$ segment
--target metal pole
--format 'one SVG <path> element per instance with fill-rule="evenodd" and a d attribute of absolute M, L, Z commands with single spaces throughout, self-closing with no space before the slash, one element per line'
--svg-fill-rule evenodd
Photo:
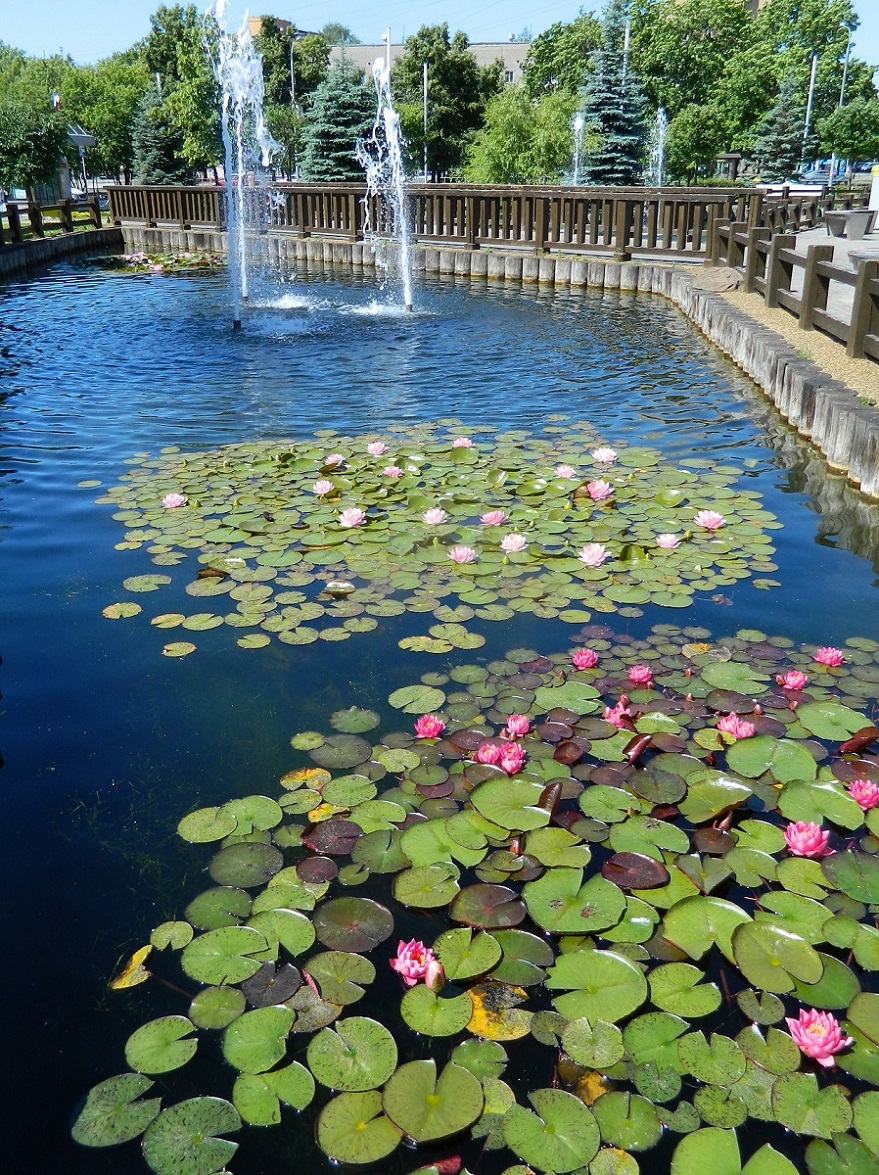
<path fill-rule="evenodd" d="M 428 183 L 428 149 L 427 145 L 428 125 L 428 64 L 426 60 L 423 64 L 423 160 L 424 183 Z"/>
<path fill-rule="evenodd" d="M 622 83 L 625 86 L 627 78 L 629 53 L 631 24 L 628 18 L 625 25 L 623 51 Z"/>
<path fill-rule="evenodd" d="M 382 39 L 385 43 L 386 47 L 386 64 L 388 75 L 390 77 L 391 55 L 391 50 L 390 29 L 388 28 Z"/>
<path fill-rule="evenodd" d="M 811 73 L 804 127 L 802 155 L 801 162 L 801 171 L 805 166 L 806 159 L 805 159 L 811 123 L 816 75 L 818 60 L 818 54 L 813 54 L 811 61 Z"/>

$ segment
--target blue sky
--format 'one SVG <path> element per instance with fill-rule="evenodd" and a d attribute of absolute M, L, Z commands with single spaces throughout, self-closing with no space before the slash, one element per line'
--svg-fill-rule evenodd
<path fill-rule="evenodd" d="M 318 29 L 330 19 L 348 25 L 363 42 L 378 42 L 388 26 L 394 43 L 425 25 L 447 22 L 453 30 L 461 28 L 472 41 L 501 41 L 529 26 L 535 36 L 555 21 L 573 19 L 582 4 L 562 0 L 373 0 L 369 4 L 356 0 L 256 0 L 249 6 L 253 15 L 267 12 L 294 21 L 300 27 Z M 0 16 L 0 40 L 34 55 L 52 54 L 62 50 L 83 65 L 130 46 L 149 31 L 149 17 L 161 0 L 40 0 L 36 10 L 20 0 L 7 0 Z M 879 66 L 879 3 L 875 0 L 855 0 L 854 5 L 862 23 L 854 38 L 855 55 Z M 237 27 L 247 6 L 238 0 L 230 0 L 226 24 Z M 603 0 L 583 4 L 587 10 L 601 10 Z"/>

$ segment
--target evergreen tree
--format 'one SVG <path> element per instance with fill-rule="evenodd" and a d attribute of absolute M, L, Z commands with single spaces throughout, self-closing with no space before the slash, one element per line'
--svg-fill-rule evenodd
<path fill-rule="evenodd" d="M 805 152 L 803 141 L 805 110 L 798 98 L 796 78 L 791 76 L 783 80 L 777 101 L 760 124 L 754 146 L 754 152 L 761 170 L 761 179 L 784 180 L 795 173 Z"/>
<path fill-rule="evenodd" d="M 170 126 L 160 98 L 156 90 L 150 87 L 142 99 L 135 117 L 133 134 L 134 180 L 136 184 L 158 184 L 169 185 L 187 183 L 191 178 L 190 170 L 182 160 L 182 135 Z"/>
<path fill-rule="evenodd" d="M 332 65 L 326 79 L 314 91 L 302 137 L 302 149 L 299 160 L 301 179 L 314 182 L 362 180 L 362 170 L 355 156 L 355 142 L 370 135 L 376 113 L 376 100 L 373 88 L 364 85 L 360 71 L 345 61 Z"/>
<path fill-rule="evenodd" d="M 586 125 L 597 131 L 596 145 L 586 155 L 587 182 L 597 185 L 624 186 L 635 184 L 641 176 L 647 131 L 644 112 L 645 104 L 639 80 L 632 70 L 628 55 L 624 50 L 625 32 L 630 0 L 609 0 L 602 23 L 602 44 L 593 56 L 592 72 L 586 87 L 583 109 Z"/>

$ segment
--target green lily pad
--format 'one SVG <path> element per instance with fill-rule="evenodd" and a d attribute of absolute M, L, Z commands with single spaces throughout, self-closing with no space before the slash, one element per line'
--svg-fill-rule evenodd
<path fill-rule="evenodd" d="M 449 930 L 440 935 L 433 943 L 433 949 L 443 966 L 447 978 L 455 981 L 480 976 L 491 970 L 500 961 L 503 949 L 495 938 L 484 931 L 474 934 L 470 927 Z"/>
<path fill-rule="evenodd" d="M 150 938 L 151 945 L 158 950 L 163 950 L 169 947 L 176 950 L 181 949 L 189 943 L 193 936 L 193 929 L 189 922 L 179 921 L 169 921 L 161 924 L 153 929 Z"/>
<path fill-rule="evenodd" d="M 633 963 L 622 956 L 609 951 L 587 950 L 575 954 L 561 955 L 549 970 L 546 985 L 550 990 L 567 989 L 567 994 L 554 998 L 553 1004 L 557 1011 L 570 1018 L 586 1017 L 592 1021 L 602 1019 L 614 1023 L 628 1016 L 645 1002 L 648 993 L 646 980 L 641 970 Z"/>
<path fill-rule="evenodd" d="M 403 1132 L 418 1143 L 434 1142 L 457 1134 L 473 1124 L 482 1112 L 484 1099 L 481 1084 L 474 1075 L 461 1066 L 449 1061 L 437 1078 L 434 1060 L 412 1061 L 400 1067 L 387 1083 L 382 1094 L 382 1105 L 389 1119 Z"/>
<path fill-rule="evenodd" d="M 490 821 L 512 831 L 526 831 L 542 827 L 550 823 L 550 811 L 540 806 L 544 788 L 543 782 L 518 777 L 510 778 L 505 777 L 488 780 L 475 788 L 470 797 L 471 803 L 480 814 Z"/>
<path fill-rule="evenodd" d="M 239 1145 L 217 1135 L 237 1131 L 241 1125 L 240 1115 L 228 1101 L 213 1097 L 199 1097 L 180 1102 L 163 1111 L 147 1128 L 142 1145 L 143 1155 L 150 1169 L 158 1175 L 211 1175 L 222 1170 Z"/>
<path fill-rule="evenodd" d="M 779 783 L 787 783 L 794 780 L 806 781 L 814 779 L 817 773 L 817 764 L 807 748 L 791 740 L 774 738 L 767 735 L 758 735 L 751 738 L 737 740 L 727 751 L 727 762 L 731 770 L 749 779 L 754 779 L 768 771 Z"/>
<path fill-rule="evenodd" d="M 404 713 L 417 714 L 428 714 L 437 711 L 444 705 L 446 698 L 445 692 L 437 688 L 419 683 L 395 690 L 388 698 L 389 704 L 396 709 L 401 709 Z"/>
<path fill-rule="evenodd" d="M 205 1029 L 223 1029 L 244 1012 L 246 1007 L 246 998 L 241 990 L 232 986 L 207 987 L 195 995 L 189 1009 L 189 1017 L 197 1027 Z"/>
<path fill-rule="evenodd" d="M 646 1098 L 621 1091 L 612 1091 L 597 1099 L 592 1108 L 603 1141 L 627 1151 L 637 1151 L 649 1149 L 657 1143 L 663 1132 L 663 1127 L 652 1104 Z"/>
<path fill-rule="evenodd" d="M 374 1163 L 386 1157 L 396 1148 L 403 1134 L 382 1112 L 382 1096 L 378 1091 L 372 1090 L 360 1093 L 343 1093 L 333 1099 L 322 1109 L 317 1122 L 317 1141 L 323 1152 L 336 1162 L 358 1165 Z"/>
<path fill-rule="evenodd" d="M 805 983 L 817 983 L 821 977 L 823 969 L 821 958 L 812 946 L 799 936 L 769 923 L 757 923 L 747 922 L 736 928 L 732 936 L 732 944 L 735 961 L 748 982 L 769 992 L 792 992 L 797 981 Z"/>
<path fill-rule="evenodd" d="M 626 906 L 626 897 L 619 888 L 599 875 L 594 875 L 583 884 L 583 870 L 561 867 L 552 870 L 536 881 L 527 883 L 522 892 L 529 913 L 533 920 L 545 930 L 561 934 L 584 934 L 610 927 L 618 922 Z"/>
<path fill-rule="evenodd" d="M 129 1038 L 125 1048 L 126 1060 L 132 1069 L 142 1073 L 155 1074 L 172 1071 L 187 1063 L 196 1052 L 198 1041 L 194 1039 L 185 1039 L 195 1030 L 195 1026 L 186 1016 L 170 1015 L 151 1021 L 137 1029 Z"/>
<path fill-rule="evenodd" d="M 526 909 L 517 892 L 506 886 L 484 883 L 469 886 L 459 892 L 451 904 L 450 915 L 453 920 L 475 927 L 490 928 L 507 928 L 517 925 L 525 919 Z M 500 956 L 499 953 L 488 966 L 493 966 Z"/>
<path fill-rule="evenodd" d="M 835 1137 L 833 1144 L 817 1139 L 812 1140 L 806 1149 L 806 1158 L 809 1175 L 876 1175 L 876 1155 L 859 1140 L 850 1135 L 840 1134 Z"/>
<path fill-rule="evenodd" d="M 706 770 L 695 772 L 687 778 L 687 795 L 678 805 L 683 815 L 695 825 L 717 817 L 720 813 L 745 803 L 753 793 L 751 787 L 742 781 L 720 772 Z"/>
<path fill-rule="evenodd" d="M 792 1073 L 778 1077 L 772 1092 L 772 1105 L 778 1121 L 798 1134 L 830 1139 L 834 1134 L 845 1132 L 852 1125 L 853 1113 L 851 1104 L 838 1085 L 820 1088 L 814 1074 Z"/>
<path fill-rule="evenodd" d="M 879 858 L 872 855 L 852 849 L 844 853 L 835 853 L 822 859 L 820 863 L 822 871 L 829 881 L 849 897 L 868 903 L 879 903 Z"/>
<path fill-rule="evenodd" d="M 397 1067 L 397 1049 L 393 1036 L 384 1026 L 372 1019 L 364 1017 L 350 1017 L 338 1022 L 335 1029 L 325 1028 L 310 1041 L 307 1052 L 308 1065 L 316 1079 L 328 1088 L 349 1092 L 360 1092 L 381 1087 Z"/>
<path fill-rule="evenodd" d="M 268 879 L 283 867 L 283 855 L 274 845 L 253 841 L 244 841 L 222 848 L 212 860 L 209 867 L 210 876 L 217 884 L 239 887 L 246 889 L 264 885 Z"/>
<path fill-rule="evenodd" d="M 200 808 L 182 819 L 178 825 L 177 830 L 181 838 L 191 843 L 207 843 L 222 839 L 237 829 L 237 819 L 233 812 L 224 807 Z"/>
<path fill-rule="evenodd" d="M 103 1081 L 91 1089 L 72 1126 L 71 1135 L 82 1146 L 101 1147 L 121 1144 L 139 1136 L 159 1113 L 161 1103 L 160 1098 L 141 1099 L 154 1084 L 149 1078 L 137 1073 L 125 1073 Z"/>
<path fill-rule="evenodd" d="M 746 1067 L 746 1059 L 734 1040 L 719 1034 L 712 1034 L 708 1040 L 702 1032 L 690 1032 L 678 1040 L 678 1057 L 685 1071 L 706 1084 L 730 1085 L 744 1075 Z"/>
<path fill-rule="evenodd" d="M 364 994 L 364 986 L 372 983 L 375 978 L 376 971 L 372 962 L 360 955 L 335 951 L 326 951 L 310 958 L 307 965 L 308 972 L 319 985 L 323 998 L 329 1001 L 343 1006 L 358 1001 Z"/>
<path fill-rule="evenodd" d="M 864 716 L 835 701 L 830 700 L 818 702 L 805 702 L 797 708 L 797 719 L 806 730 L 820 738 L 835 742 L 842 742 L 863 728 L 865 724 Z"/>
<path fill-rule="evenodd" d="M 662 934 L 665 939 L 684 951 L 692 958 L 698 960 L 715 944 L 730 962 L 735 961 L 732 943 L 732 936 L 737 927 L 752 920 L 739 906 L 718 897 L 700 896 L 685 897 L 670 908 L 662 921 Z"/>
<path fill-rule="evenodd" d="M 346 709 L 334 712 L 329 718 L 330 724 L 335 730 L 346 733 L 362 733 L 373 729 L 379 725 L 380 718 L 378 714 L 371 710 L 351 705 Z"/>
<path fill-rule="evenodd" d="M 529 1166 L 563 1175 L 584 1166 L 592 1160 L 598 1151 L 600 1139 L 599 1128 L 592 1113 L 579 1099 L 561 1090 L 539 1089 L 528 1095 L 534 1111 L 518 1105 L 513 1105 L 504 1117 L 503 1126 L 504 1140 L 511 1150 Z"/>
<path fill-rule="evenodd" d="M 181 965 L 185 973 L 192 979 L 216 986 L 239 983 L 254 974 L 260 968 L 260 961 L 252 957 L 266 950 L 268 944 L 264 936 L 254 928 L 235 925 L 212 930 L 194 938 L 181 955 Z"/>
<path fill-rule="evenodd" d="M 395 899 L 403 905 L 426 909 L 440 907 L 448 904 L 459 891 L 458 878 L 461 870 L 451 862 L 438 862 L 438 863 L 405 870 L 394 879 L 393 890 Z"/>
<path fill-rule="evenodd" d="M 451 1060 L 469 1071 L 483 1083 L 488 1079 L 497 1079 L 502 1075 L 508 1062 L 506 1050 L 498 1042 L 491 1040 L 478 1040 L 470 1038 L 455 1047 L 451 1055 Z"/>
<path fill-rule="evenodd" d="M 315 1087 L 314 1079 L 306 1068 L 296 1061 L 282 1069 L 256 1075 L 244 1073 L 238 1075 L 233 1088 L 233 1103 L 244 1121 L 254 1125 L 274 1125 L 281 1121 L 281 1101 L 299 1111 L 309 1105 L 314 1097 Z"/>
<path fill-rule="evenodd" d="M 314 925 L 317 937 L 322 944 L 332 950 L 364 953 L 384 941 L 394 932 L 394 918 L 386 907 L 371 899 L 355 897 L 342 897 L 323 903 L 314 914 Z"/>
<path fill-rule="evenodd" d="M 492 936 L 502 948 L 503 954 L 501 961 L 491 973 L 491 978 L 498 981 L 525 987 L 542 982 L 545 977 L 545 968 L 551 965 L 555 957 L 552 947 L 546 940 L 525 931 L 512 929 L 495 931 Z"/>
<path fill-rule="evenodd" d="M 717 1010 L 722 1000 L 721 993 L 715 984 L 704 982 L 704 972 L 688 963 L 670 963 L 655 968 L 649 975 L 650 995 L 652 1003 L 657 1007 L 670 1013 L 686 1015 L 693 1019 L 708 1015 Z"/>
<path fill-rule="evenodd" d="M 223 1040 L 223 1054 L 227 1061 L 242 1073 L 259 1074 L 271 1068 L 284 1056 L 286 1049 L 286 1039 L 294 1019 L 294 1013 L 284 1006 L 273 1005 L 254 1009 L 237 1018 L 225 1030 Z"/>
<path fill-rule="evenodd" d="M 424 985 L 420 984 L 407 990 L 401 1003 L 401 1013 L 405 1021 L 414 1031 L 426 1036 L 452 1036 L 459 1032 L 468 1024 L 473 1010 L 470 996 L 466 993 L 455 996 L 442 996 L 436 994 Z"/>
<path fill-rule="evenodd" d="M 561 1042 L 565 1052 L 577 1063 L 593 1069 L 604 1070 L 617 1063 L 626 1054 L 621 1031 L 616 1025 L 603 1020 L 591 1021 L 585 1018 L 578 1018 L 567 1022 L 562 1033 Z"/>

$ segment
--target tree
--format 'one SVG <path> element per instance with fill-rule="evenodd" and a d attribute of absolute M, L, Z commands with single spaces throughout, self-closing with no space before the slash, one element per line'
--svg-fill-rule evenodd
<path fill-rule="evenodd" d="M 411 157 L 416 166 L 420 166 L 425 142 L 423 123 L 423 66 L 426 61 L 428 68 L 428 100 L 427 151 L 429 167 L 435 178 L 448 175 L 461 165 L 469 140 L 482 124 L 486 101 L 501 88 L 501 62 L 481 69 L 470 50 L 467 38 L 460 30 L 450 37 L 448 24 L 421 27 L 417 33 L 406 40 L 404 52 L 395 67 L 392 78 L 394 94 Z"/>
<path fill-rule="evenodd" d="M 0 101 L 0 188 L 22 187 L 28 191 L 37 183 L 50 181 L 57 176 L 61 159 L 68 145 L 66 121 L 47 104 L 31 104 L 16 98 L 5 98 Z"/>
<path fill-rule="evenodd" d="M 560 91 L 547 93 L 537 100 L 531 99 L 523 86 L 509 85 L 489 100 L 485 114 L 485 124 L 476 134 L 469 148 L 464 174 L 468 181 L 478 183 L 507 183 L 512 184 L 558 182 L 570 169 L 572 156 L 572 117 L 575 111 L 576 99 Z"/>
<path fill-rule="evenodd" d="M 795 173 L 804 154 L 803 139 L 805 110 L 798 97 L 796 80 L 792 76 L 783 82 L 776 102 L 760 124 L 755 141 L 754 148 L 763 179 L 784 180 Z"/>
<path fill-rule="evenodd" d="M 823 147 L 839 157 L 850 161 L 867 160 L 879 156 L 879 98 L 867 99 L 858 97 L 819 121 L 817 131 Z"/>
<path fill-rule="evenodd" d="M 354 180 L 362 179 L 362 171 L 355 158 L 355 142 L 371 133 L 376 111 L 376 100 L 372 87 L 367 88 L 359 71 L 349 63 L 339 62 L 330 68 L 327 78 L 315 90 L 302 133 L 300 164 L 302 178 L 314 182 Z"/>
<path fill-rule="evenodd" d="M 150 87 L 140 102 L 134 124 L 133 142 L 134 160 L 133 167 L 135 184 L 177 184 L 189 182 L 191 173 L 182 160 L 182 134 L 170 125 L 162 102 L 156 89 Z"/>
<path fill-rule="evenodd" d="M 359 45 L 361 41 L 352 32 L 348 26 L 335 22 L 329 22 L 320 30 L 320 34 L 328 45 L 332 46 Z"/>
<path fill-rule="evenodd" d="M 672 177 L 695 182 L 700 175 L 712 169 L 716 155 L 723 149 L 726 131 L 724 119 L 718 110 L 710 105 L 699 105 L 694 103 L 683 107 L 669 123 L 666 141 L 666 164 L 668 172 Z"/>
<path fill-rule="evenodd" d="M 636 183 L 640 178 L 647 131 L 644 115 L 645 106 L 640 84 L 624 51 L 625 27 L 629 5 L 628 0 L 609 0 L 602 25 L 602 44 L 594 55 L 592 72 L 587 85 L 582 108 L 586 124 L 595 126 L 598 133 L 594 146 L 586 152 L 586 173 L 591 184 L 624 186 Z"/>
<path fill-rule="evenodd" d="M 151 80 L 142 60 L 119 54 L 100 61 L 95 66 L 75 67 L 66 74 L 61 88 L 62 110 L 67 117 L 83 126 L 97 141 L 95 146 L 86 149 L 86 160 L 90 173 L 116 175 L 121 171 L 129 180 L 133 165 L 133 140 L 134 122 L 138 106 Z"/>
<path fill-rule="evenodd" d="M 671 118 L 689 104 L 704 105 L 710 102 L 731 56 L 749 46 L 755 37 L 755 21 L 741 0 L 647 0 L 642 0 L 634 14 L 632 34 L 632 61 L 641 78 L 646 97 L 653 108 L 663 106 Z"/>
<path fill-rule="evenodd" d="M 524 84 L 530 97 L 535 98 L 547 91 L 558 89 L 570 95 L 576 94 L 588 77 L 590 56 L 601 44 L 601 24 L 592 14 L 581 13 L 572 22 L 556 22 L 532 41 L 523 65 Z"/>

